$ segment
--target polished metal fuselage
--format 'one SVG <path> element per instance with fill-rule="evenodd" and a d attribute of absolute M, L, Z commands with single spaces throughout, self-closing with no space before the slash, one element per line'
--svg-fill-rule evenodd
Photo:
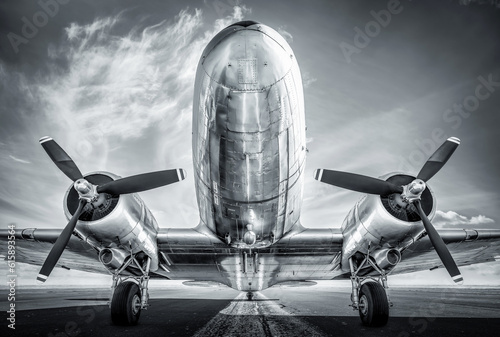
<path fill-rule="evenodd" d="M 206 47 L 199 62 L 196 77 L 193 107 L 193 159 L 197 198 L 202 223 L 220 238 L 235 248 L 257 248 L 270 246 L 299 223 L 303 186 L 303 177 L 306 154 L 304 108 L 302 81 L 298 65 L 291 49 L 282 36 L 265 25 L 256 24 L 248 27 L 231 26 L 221 31 Z M 254 232 L 256 240 L 244 240 L 245 234 L 250 231 Z"/>

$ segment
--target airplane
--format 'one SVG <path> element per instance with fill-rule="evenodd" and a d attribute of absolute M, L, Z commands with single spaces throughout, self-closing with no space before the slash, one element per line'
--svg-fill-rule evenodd
<path fill-rule="evenodd" d="M 498 259 L 500 230 L 484 229 L 435 229 L 431 222 L 436 210 L 436 197 L 427 182 L 443 168 L 461 142 L 452 136 L 435 151 L 417 174 L 396 172 L 377 178 L 327 169 L 317 169 L 313 175 L 317 181 L 364 194 L 348 213 L 340 228 L 306 228 L 301 225 L 300 217 L 304 182 L 306 154 L 304 99 L 300 70 L 292 49 L 281 35 L 266 25 L 253 21 L 242 21 L 224 28 L 206 46 L 199 61 L 194 90 L 192 133 L 193 168 L 200 221 L 194 228 L 162 228 L 137 193 L 185 180 L 186 172 L 182 169 L 165 170 L 122 178 L 110 172 L 98 171 L 83 175 L 68 154 L 50 137 L 40 138 L 41 145 L 58 168 L 72 181 L 64 197 L 64 212 L 69 222 L 64 229 L 27 228 L 16 232 L 16 261 L 42 265 L 37 281 L 46 282 L 54 266 L 113 275 L 109 305 L 112 321 L 118 325 L 136 325 L 142 311 L 148 308 L 148 283 L 150 279 L 189 280 L 200 282 L 216 282 L 246 293 L 249 300 L 259 291 L 281 283 L 320 280 L 350 279 L 352 284 L 351 301 L 353 310 L 357 310 L 363 324 L 369 326 L 387 325 L 391 304 L 388 291 L 388 275 L 445 267 L 455 283 L 464 281 L 458 267 Z M 9 233 L 2 229 L 0 237 L 6 241 Z"/>

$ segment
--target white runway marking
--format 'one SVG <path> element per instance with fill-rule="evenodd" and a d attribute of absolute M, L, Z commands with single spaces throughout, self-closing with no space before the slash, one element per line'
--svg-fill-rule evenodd
<path fill-rule="evenodd" d="M 298 317 L 295 317 L 287 311 L 275 300 L 270 299 L 260 293 L 255 294 L 254 301 L 246 301 L 246 294 L 242 293 L 235 298 L 227 307 L 222 310 L 194 335 L 195 337 L 208 336 L 266 336 L 311 336 L 316 337 L 325 336 L 318 329 Z"/>

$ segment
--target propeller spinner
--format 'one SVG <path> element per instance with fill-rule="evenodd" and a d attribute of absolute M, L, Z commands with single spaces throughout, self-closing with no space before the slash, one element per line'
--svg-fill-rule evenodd
<path fill-rule="evenodd" d="M 75 163 L 63 149 L 50 137 L 42 137 L 39 141 L 49 156 L 59 169 L 74 182 L 74 188 L 78 193 L 80 201 L 77 209 L 68 223 L 54 244 L 41 269 L 36 281 L 43 283 L 45 282 L 59 259 L 70 239 L 79 217 L 88 203 L 92 203 L 94 207 L 103 202 L 105 193 L 115 195 L 127 194 L 140 192 L 171 184 L 185 179 L 186 175 L 184 169 L 175 169 L 159 171 L 141 174 L 123 178 L 100 185 L 93 185 L 85 179 Z"/>
<path fill-rule="evenodd" d="M 390 182 L 375 178 L 362 175 L 338 171 L 323 169 L 316 170 L 314 177 L 317 180 L 328 184 L 347 189 L 364 193 L 385 196 L 396 193 L 400 195 L 402 201 L 408 206 L 413 205 L 416 209 L 433 246 L 438 254 L 443 264 L 455 283 L 459 284 L 463 284 L 463 278 L 446 245 L 430 221 L 422 208 L 420 200 L 423 192 L 426 188 L 426 182 L 431 178 L 445 165 L 460 143 L 459 139 L 455 137 L 450 137 L 434 152 L 424 165 L 418 174 L 416 179 L 404 186 L 398 186 Z"/>

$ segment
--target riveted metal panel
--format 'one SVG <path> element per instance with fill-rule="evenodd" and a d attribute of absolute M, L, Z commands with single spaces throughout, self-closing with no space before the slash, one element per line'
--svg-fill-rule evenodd
<path fill-rule="evenodd" d="M 257 84 L 257 59 L 238 59 L 238 83 L 243 84 Z"/>

